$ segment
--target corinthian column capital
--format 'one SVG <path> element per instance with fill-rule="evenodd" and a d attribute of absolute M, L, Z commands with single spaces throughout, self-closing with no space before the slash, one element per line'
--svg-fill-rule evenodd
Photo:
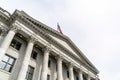
<path fill-rule="evenodd" d="M 73 63 L 69 62 L 68 65 L 70 68 L 73 68 Z"/>
<path fill-rule="evenodd" d="M 32 36 L 31 35 L 28 39 L 29 42 L 34 43 L 38 40 Z"/>
<path fill-rule="evenodd" d="M 4 36 L 7 32 L 7 30 L 1 28 L 1 31 L 0 36 Z"/>
<path fill-rule="evenodd" d="M 48 45 L 43 48 L 43 51 L 46 52 L 51 52 L 52 50 L 52 49 L 49 43 Z"/>
<path fill-rule="evenodd" d="M 55 59 L 57 60 L 61 59 L 59 60 L 63 60 L 63 56 L 60 54 L 59 54 L 55 56 Z"/>
<path fill-rule="evenodd" d="M 16 32 L 22 28 L 15 26 L 17 25 L 13 25 L 10 29 L 12 31 Z"/>

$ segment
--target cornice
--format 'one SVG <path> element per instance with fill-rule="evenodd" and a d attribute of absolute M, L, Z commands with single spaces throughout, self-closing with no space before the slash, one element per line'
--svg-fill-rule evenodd
<path fill-rule="evenodd" d="M 59 34 L 59 33 L 51 28 L 48 27 L 48 28 L 40 25 L 43 24 L 44 26 L 44 24 L 39 22 L 39 24 L 26 17 L 25 18 L 25 14 L 23 17 L 23 12 L 21 13 L 20 11 L 16 10 L 11 17 L 10 20 L 11 23 L 15 21 L 15 19 L 21 19 L 22 23 L 30 25 L 32 27 L 38 32 L 42 35 L 44 35 L 44 37 L 49 43 L 53 43 L 54 45 L 57 44 L 55 45 L 59 47 L 66 52 L 71 54 L 73 56 L 83 64 L 87 67 L 88 67 L 93 71 L 97 73 L 98 73 L 98 70 L 92 65 L 92 66 L 91 68 L 89 64 L 88 66 L 88 62 L 87 64 L 83 62 L 79 59 L 74 56 L 76 55 L 74 55 L 67 49 L 59 43 L 54 40 L 53 38 L 48 35 L 43 31 L 39 29 L 38 31 L 37 26 L 38 26 L 45 29 L 55 33 L 56 34 L 57 34 L 62 37 L 63 37 L 68 41 L 77 49 L 80 54 L 81 54 L 80 50 L 74 45 L 76 44 L 73 44 L 73 43 L 69 38 L 64 35 Z M 86 58 L 83 60 L 87 59 L 82 53 L 82 57 Z M 93 63 L 89 63 L 91 64 Z"/>
<path fill-rule="evenodd" d="M 9 21 L 9 16 L 8 18 L 5 14 L 4 16 L 0 11 L 0 20 L 4 23 L 8 25 Z"/>
<path fill-rule="evenodd" d="M 1 12 L 5 15 L 9 17 L 12 15 L 7 11 L 0 7 L 0 12 Z"/>

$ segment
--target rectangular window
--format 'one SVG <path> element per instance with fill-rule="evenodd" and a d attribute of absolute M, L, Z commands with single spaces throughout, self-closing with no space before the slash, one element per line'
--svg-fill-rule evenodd
<path fill-rule="evenodd" d="M 2 30 L 0 30 L 0 34 L 2 34 Z"/>
<path fill-rule="evenodd" d="M 58 65 L 56 63 L 56 70 L 57 72 Z"/>
<path fill-rule="evenodd" d="M 15 58 L 11 57 L 7 55 L 5 55 L 0 63 L 0 68 L 6 71 L 11 72 L 15 62 Z"/>
<path fill-rule="evenodd" d="M 78 76 L 77 75 L 76 80 L 79 80 Z"/>
<path fill-rule="evenodd" d="M 69 71 L 67 71 L 67 76 L 69 79 Z"/>
<path fill-rule="evenodd" d="M 50 80 L 50 75 L 47 75 L 47 80 Z"/>
<path fill-rule="evenodd" d="M 87 76 L 85 74 L 81 75 L 83 76 L 83 80 L 87 80 Z"/>
<path fill-rule="evenodd" d="M 16 50 L 20 50 L 22 44 L 18 41 L 14 39 L 13 39 L 10 45 L 12 47 L 16 49 Z"/>
<path fill-rule="evenodd" d="M 51 66 L 51 61 L 49 60 L 48 65 L 49 69 Z"/>
<path fill-rule="evenodd" d="M 32 52 L 31 57 L 36 60 L 37 56 L 37 52 L 33 51 Z"/>
<path fill-rule="evenodd" d="M 28 66 L 28 70 L 26 76 L 26 80 L 32 80 L 33 75 L 34 71 L 34 68 L 30 66 Z"/>

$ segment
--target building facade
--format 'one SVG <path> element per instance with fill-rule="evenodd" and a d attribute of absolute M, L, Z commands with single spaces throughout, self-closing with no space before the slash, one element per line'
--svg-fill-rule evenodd
<path fill-rule="evenodd" d="M 87 58 L 76 46 L 68 37 L 60 33 L 46 25 L 36 20 L 27 14 L 23 11 L 15 10 L 16 11 L 12 14 L 1 8 L 0 9 L 0 80 L 99 80 L 98 74 L 99 72 L 96 68 Z"/>

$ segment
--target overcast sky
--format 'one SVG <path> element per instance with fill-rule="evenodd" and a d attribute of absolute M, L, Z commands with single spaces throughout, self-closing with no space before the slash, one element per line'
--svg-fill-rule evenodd
<path fill-rule="evenodd" d="M 0 0 L 0 6 L 5 9 L 11 13 L 13 13 L 15 9 L 22 10 L 26 12 L 34 18 L 46 24 L 55 29 L 57 28 L 57 23 L 58 21 L 64 34 L 70 37 L 71 39 L 80 49 L 88 58 L 97 68 L 100 72 L 100 74 L 99 75 L 101 80 L 120 80 L 120 33 L 120 0 Z"/>

